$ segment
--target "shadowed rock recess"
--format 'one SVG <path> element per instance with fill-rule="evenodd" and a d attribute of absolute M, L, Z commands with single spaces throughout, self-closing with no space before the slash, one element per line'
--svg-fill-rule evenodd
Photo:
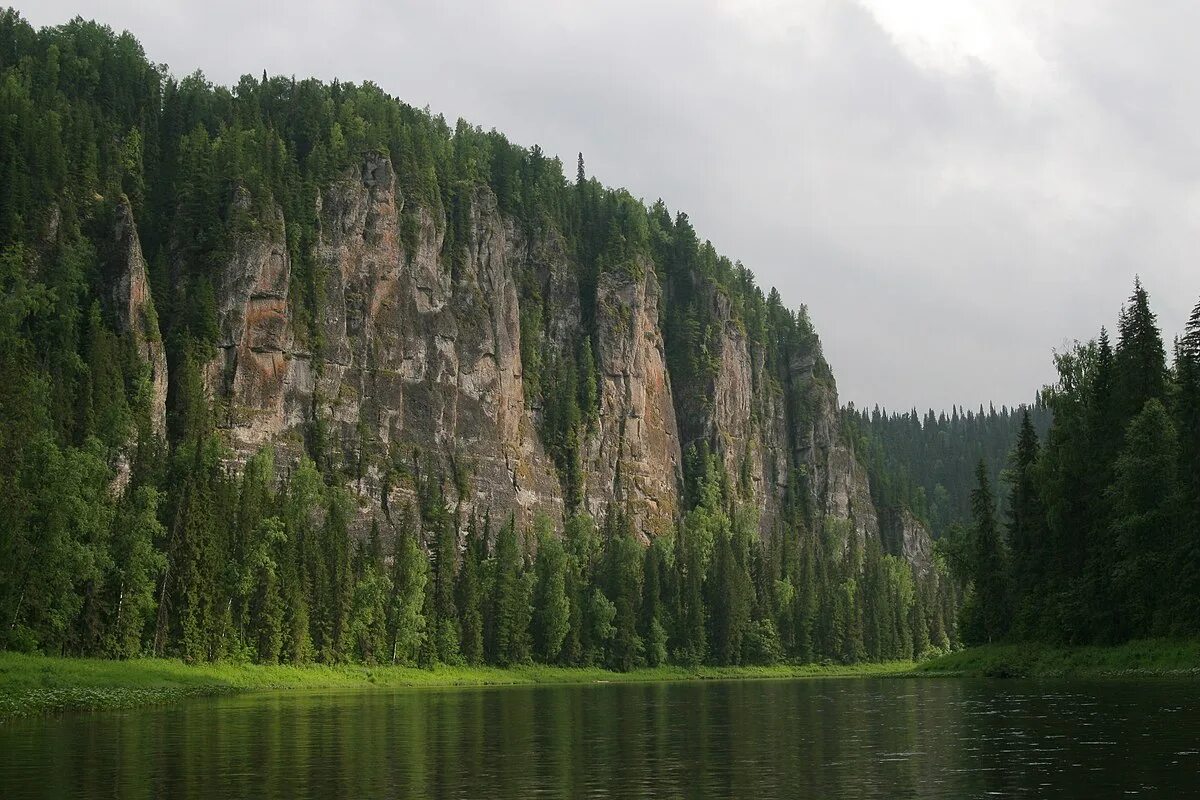
<path fill-rule="evenodd" d="M 311 326 L 298 323 L 287 217 L 273 202 L 254 226 L 230 227 L 230 243 L 215 276 L 217 352 L 204 369 L 204 388 L 217 405 L 235 465 L 265 446 L 275 450 L 278 469 L 287 470 L 303 453 L 315 427 L 350 477 L 348 486 L 358 498 L 355 531 L 389 521 L 389 510 L 417 496 L 410 476 L 431 461 L 454 479 L 444 489 L 463 527 L 473 514 L 514 515 L 525 524 L 542 511 L 558 522 L 575 503 L 599 518 L 613 502 L 629 509 L 637 530 L 647 539 L 670 529 L 685 509 L 684 453 L 716 455 L 739 499 L 756 510 L 763 535 L 784 524 L 789 502 L 817 523 L 844 520 L 862 545 L 878 539 L 886 551 L 909 559 L 922 575 L 933 570 L 927 529 L 908 512 L 875 508 L 866 471 L 841 431 L 835 382 L 802 311 L 798 319 L 806 334 L 774 356 L 752 339 L 727 290 L 695 270 L 665 277 L 652 257 L 640 253 L 620 269 L 600 270 L 591 278 L 553 226 L 534 231 L 502 212 L 490 187 L 472 186 L 459 221 L 406 201 L 389 157 L 372 151 L 315 194 L 316 237 L 309 246 L 321 294 Z M 165 429 L 166 371 L 141 251 L 128 204 L 122 204 L 116 232 L 124 266 L 115 291 L 122 322 L 153 369 L 155 431 Z M 550 455 L 546 404 L 563 375 L 546 365 L 571 361 L 581 340 L 594 351 L 596 406 L 585 410 L 568 464 Z M 707 323 L 703 369 L 674 374 L 666 353 L 664 303 L 700 305 Z M 254 214 L 255 198 L 238 186 L 228 212 Z M 533 349 L 542 368 L 540 392 L 531 390 L 525 372 Z M 577 501 L 568 497 L 571 481 L 581 488 Z M 459 228 L 453 245 L 445 239 L 452 224 Z"/>

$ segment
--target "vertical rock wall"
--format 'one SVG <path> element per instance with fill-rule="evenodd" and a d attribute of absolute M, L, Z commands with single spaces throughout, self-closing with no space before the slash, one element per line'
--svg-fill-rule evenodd
<path fill-rule="evenodd" d="M 168 373 L 165 352 L 151 293 L 146 265 L 131 208 L 127 200 L 123 199 L 118 203 L 114 233 L 114 274 L 112 290 L 112 301 L 119 333 L 130 336 L 136 350 L 150 371 L 151 391 L 150 423 L 154 435 L 161 437 L 166 436 L 166 408 Z"/>
<path fill-rule="evenodd" d="M 514 512 L 524 523 L 540 511 L 561 518 L 564 499 L 558 475 L 539 435 L 542 410 L 526 393 L 521 356 L 521 280 L 536 280 L 545 302 L 544 339 L 561 353 L 581 332 L 579 271 L 559 236 L 551 230 L 531 235 L 501 213 L 491 192 L 481 187 L 472 194 L 466 232 L 452 250 L 446 246 L 446 220 L 404 203 L 390 160 L 374 153 L 322 190 L 317 200 L 318 238 L 311 256 L 320 276 L 319 318 L 310 326 L 295 318 L 287 230 L 282 210 L 237 240 L 217 279 L 219 354 L 207 367 L 208 386 L 222 405 L 231 446 L 240 459 L 269 444 L 293 460 L 319 420 L 330 446 L 354 476 L 362 526 L 413 492 L 412 476 L 430 459 L 456 479 L 446 492 L 460 511 Z M 872 502 L 867 474 L 841 433 L 836 388 L 816 345 L 784 366 L 769 367 L 718 290 L 710 297 L 719 326 L 716 374 L 704 398 L 674 398 L 665 356 L 660 311 L 662 292 L 653 264 L 645 259 L 627 270 L 599 276 L 593 346 L 599 374 L 599 413 L 580 444 L 585 507 L 598 517 L 613 500 L 631 508 L 637 528 L 647 537 L 668 531 L 681 512 L 682 453 L 702 440 L 719 456 L 742 498 L 757 508 L 764 536 L 777 526 L 789 481 L 799 475 L 816 518 L 850 519 L 858 537 L 880 537 L 879 514 Z M 129 245 L 128 285 L 117 286 L 126 321 L 158 376 L 166 374 L 161 345 L 143 322 L 149 291 L 135 233 Z M 913 519 L 901 524 L 904 555 L 928 562 L 927 532 Z M 693 439 L 684 441 L 676 414 L 704 409 L 687 427 Z M 248 208 L 251 200 L 240 191 L 233 204 Z M 156 426 L 163 427 L 164 412 L 156 408 Z"/>

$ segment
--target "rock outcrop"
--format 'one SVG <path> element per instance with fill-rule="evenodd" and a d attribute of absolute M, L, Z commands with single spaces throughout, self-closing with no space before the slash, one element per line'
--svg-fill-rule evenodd
<path fill-rule="evenodd" d="M 713 292 L 711 300 L 720 328 L 717 344 L 717 369 L 705 405 L 690 404 L 688 412 L 702 416 L 694 437 L 685 447 L 703 442 L 718 455 L 741 496 L 757 508 L 761 532 L 766 537 L 778 523 L 791 471 L 796 470 L 808 488 L 816 523 L 827 517 L 853 521 L 853 529 L 861 540 L 879 535 L 878 513 L 872 500 L 868 475 L 842 434 L 836 385 L 814 339 L 811 351 L 793 359 L 779 374 L 772 373 L 762 352 L 751 344 L 741 323 L 733 317 L 727 297 L 721 292 Z"/>
<path fill-rule="evenodd" d="M 820 516 L 851 520 L 854 530 L 861 540 L 879 535 L 878 513 L 872 500 L 868 474 L 842 433 L 836 387 L 828 369 L 816 355 L 794 362 L 790 369 L 792 385 L 800 404 L 794 445 L 797 460 L 803 467 Z"/>
<path fill-rule="evenodd" d="M 881 512 L 881 533 L 884 550 L 890 554 L 904 559 L 910 563 L 919 577 L 924 578 L 934 572 L 935 566 L 932 540 L 926 527 L 912 512 L 905 508 L 890 508 Z"/>
<path fill-rule="evenodd" d="M 544 411 L 526 385 L 522 362 L 522 285 L 537 285 L 537 335 L 548 353 L 574 358 L 569 346 L 583 335 L 578 264 L 553 228 L 532 230 L 503 215 L 491 190 L 475 188 L 451 239 L 447 219 L 416 204 L 406 204 L 389 159 L 369 153 L 360 165 L 320 190 L 316 211 L 319 227 L 311 257 L 321 277 L 317 319 L 307 322 L 296 317 L 286 219 L 280 210 L 239 238 L 217 281 L 219 355 L 208 368 L 209 387 L 224 404 L 231 445 L 239 459 L 267 444 L 283 451 L 282 464 L 296 457 L 313 435 L 343 464 L 360 499 L 359 529 L 414 493 L 413 477 L 429 463 L 455 479 L 444 488 L 463 521 L 470 512 L 513 513 L 525 523 L 540 511 L 561 519 L 564 489 L 541 435 Z M 647 538 L 669 530 L 681 512 L 683 452 L 702 442 L 719 457 L 739 495 L 757 509 L 763 536 L 778 526 L 789 485 L 806 486 L 814 519 L 843 519 L 860 539 L 881 536 L 880 514 L 872 502 L 868 475 L 841 432 L 836 387 L 816 343 L 785 365 L 769 365 L 720 290 L 708 294 L 718 326 L 713 381 L 699 396 L 675 397 L 667 364 L 660 315 L 663 293 L 653 262 L 644 260 L 598 275 L 592 338 L 598 377 L 598 409 L 578 441 L 584 507 L 599 517 L 614 500 L 630 510 L 637 529 Z M 903 531 L 891 551 L 928 561 L 928 535 L 914 518 L 887 527 Z M 250 199 L 239 191 L 233 206 L 249 207 Z"/>
<path fill-rule="evenodd" d="M 659 286 L 652 264 L 642 260 L 633 274 L 607 273 L 601 276 L 597 292 L 598 359 L 600 375 L 600 409 L 596 430 L 587 445 L 588 507 L 598 517 L 612 498 L 625 503 L 634 515 L 637 528 L 648 535 L 669 531 L 679 511 L 678 495 L 682 479 L 680 443 L 659 321 Z"/>
<path fill-rule="evenodd" d="M 111 300 L 118 332 L 130 338 L 136 351 L 148 368 L 151 388 L 150 405 L 150 423 L 153 434 L 164 438 L 166 434 L 166 408 L 168 377 L 166 357 L 150 287 L 148 273 L 131 207 L 127 199 L 122 198 L 118 204 L 114 229 L 114 244 Z"/>
<path fill-rule="evenodd" d="M 206 378 L 211 392 L 223 402 L 224 419 L 235 454 L 241 461 L 280 434 L 303 420 L 299 414 L 287 415 L 285 401 L 295 376 L 293 369 L 293 333 L 289 311 L 290 260 L 284 237 L 284 215 L 276 206 L 267 225 L 260 226 L 252 233 L 235 238 L 235 248 L 217 278 L 218 328 L 217 356 L 208 366 Z M 245 190 L 238 191 L 233 202 L 236 208 L 245 209 L 251 201 Z"/>
<path fill-rule="evenodd" d="M 537 510 L 561 513 L 561 492 L 551 463 L 537 437 L 524 394 L 520 348 L 520 320 L 516 273 L 527 246 L 511 222 L 502 219 L 490 191 L 478 189 L 471 204 L 468 245 L 452 256 L 458 266 L 451 268 L 443 251 L 444 224 L 422 209 L 405 210 L 399 198 L 391 163 L 384 156 L 369 155 L 359 173 L 345 177 L 322 193 L 317 259 L 326 277 L 319 350 L 312 354 L 306 369 L 315 379 L 296 382 L 295 409 L 309 407 L 332 422 L 345 459 L 361 464 L 366 493 L 410 491 L 402 484 L 385 481 L 386 473 L 398 464 L 411 465 L 414 451 L 437 460 L 444 471 L 464 478 L 446 489 L 464 514 L 474 508 L 516 511 L 524 520 Z M 401 213 L 408 213 L 417 233 L 407 250 L 401 240 Z"/>

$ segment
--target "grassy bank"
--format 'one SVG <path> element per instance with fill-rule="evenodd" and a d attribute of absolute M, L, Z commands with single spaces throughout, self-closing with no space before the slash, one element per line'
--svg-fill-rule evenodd
<path fill-rule="evenodd" d="M 914 668 L 910 662 L 832 666 L 817 665 L 725 668 L 711 667 L 696 668 L 668 667 L 618 673 L 600 669 L 555 667 L 532 665 L 504 669 L 488 667 L 439 667 L 435 669 L 396 667 L 337 666 L 268 666 L 248 664 L 218 664 L 188 665 L 175 660 L 151 659 L 120 661 L 57 658 L 0 652 L 0 718 L 73 710 L 114 710 L 176 701 L 185 698 L 251 691 L 307 689 L 433 687 L 667 681 L 676 680 L 869 676 L 901 675 Z"/>
<path fill-rule="evenodd" d="M 1200 677 L 1200 640 L 1147 640 L 1109 647 L 1058 647 L 1034 644 L 990 645 L 953 653 L 918 664 L 907 662 L 848 665 L 784 665 L 765 667 L 667 667 L 619 673 L 593 668 L 568 668 L 532 665 L 504 669 L 491 667 L 441 667 L 430 669 L 384 666 L 268 666 L 248 664 L 214 664 L 190 665 L 164 658 L 123 661 L 59 658 L 0 652 L 0 718 L 74 710 L 113 710 L 172 702 L 185 698 L 259 691 L 316 689 L 434 687 L 735 679 L 916 676 L 1062 678 L 1167 677 Z"/>
<path fill-rule="evenodd" d="M 1200 640 L 1142 640 L 1115 646 L 1058 647 L 1039 644 L 1011 644 L 983 646 L 953 653 L 924 662 L 915 667 L 914 674 L 978 677 L 1024 678 L 1200 677 Z"/>

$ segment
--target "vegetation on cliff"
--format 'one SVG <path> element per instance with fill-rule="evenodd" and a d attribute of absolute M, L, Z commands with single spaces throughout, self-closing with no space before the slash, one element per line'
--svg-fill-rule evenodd
<path fill-rule="evenodd" d="M 198 74 L 178 80 L 148 61 L 134 38 L 82 20 L 38 31 L 7 10 L 0 22 L 0 481 L 0 649 L 127 658 L 147 654 L 274 663 L 524 664 L 532 660 L 628 670 L 671 662 L 691 665 L 906 658 L 955 643 L 955 591 L 932 569 L 917 571 L 854 524 L 872 508 L 820 510 L 800 451 L 833 382 L 808 318 L 757 287 L 750 272 L 700 240 L 687 218 L 589 179 L 581 157 L 571 181 L 558 161 L 487 131 L 409 107 L 372 85 L 247 75 L 233 88 L 213 86 Z M 226 427 L 239 409 L 214 389 L 223 311 L 222 267 L 259 232 L 280 238 L 292 273 L 284 303 L 295 342 L 319 382 L 335 355 L 325 333 L 329 265 L 320 256 L 323 191 L 383 164 L 394 170 L 399 237 L 410 259 L 431 223 L 441 244 L 436 263 L 456 282 L 478 243 L 471 216 L 480 197 L 492 198 L 505 225 L 562 246 L 572 271 L 564 300 L 531 255 L 521 263 L 519 340 L 524 397 L 561 484 L 561 515 L 520 522 L 505 509 L 461 508 L 471 486 L 470 466 L 441 454 L 372 438 L 365 420 L 337 420 L 314 395 L 285 462 L 271 446 L 241 463 L 229 450 Z M 645 547 L 645 531 L 632 525 L 617 469 L 608 509 L 590 516 L 584 505 L 583 445 L 599 422 L 598 320 L 620 325 L 626 308 L 603 309 L 605 289 L 640 280 L 661 282 L 659 327 L 683 456 L 674 527 Z M 744 338 L 755 386 L 771 387 L 742 422 L 761 426 L 760 405 L 776 403 L 784 461 L 769 479 L 781 512 L 760 525 L 749 442 L 729 443 L 713 419 L 713 399 L 727 339 Z M 366 494 L 358 488 L 373 473 L 386 477 L 371 531 L 350 536 Z M 112 232 L 135 224 L 147 285 L 126 288 L 130 258 Z M 578 311 L 580 325 L 556 332 L 561 302 Z M 155 374 L 145 352 L 164 353 L 169 381 Z M 390 506 L 390 481 L 402 483 L 408 498 Z"/>

